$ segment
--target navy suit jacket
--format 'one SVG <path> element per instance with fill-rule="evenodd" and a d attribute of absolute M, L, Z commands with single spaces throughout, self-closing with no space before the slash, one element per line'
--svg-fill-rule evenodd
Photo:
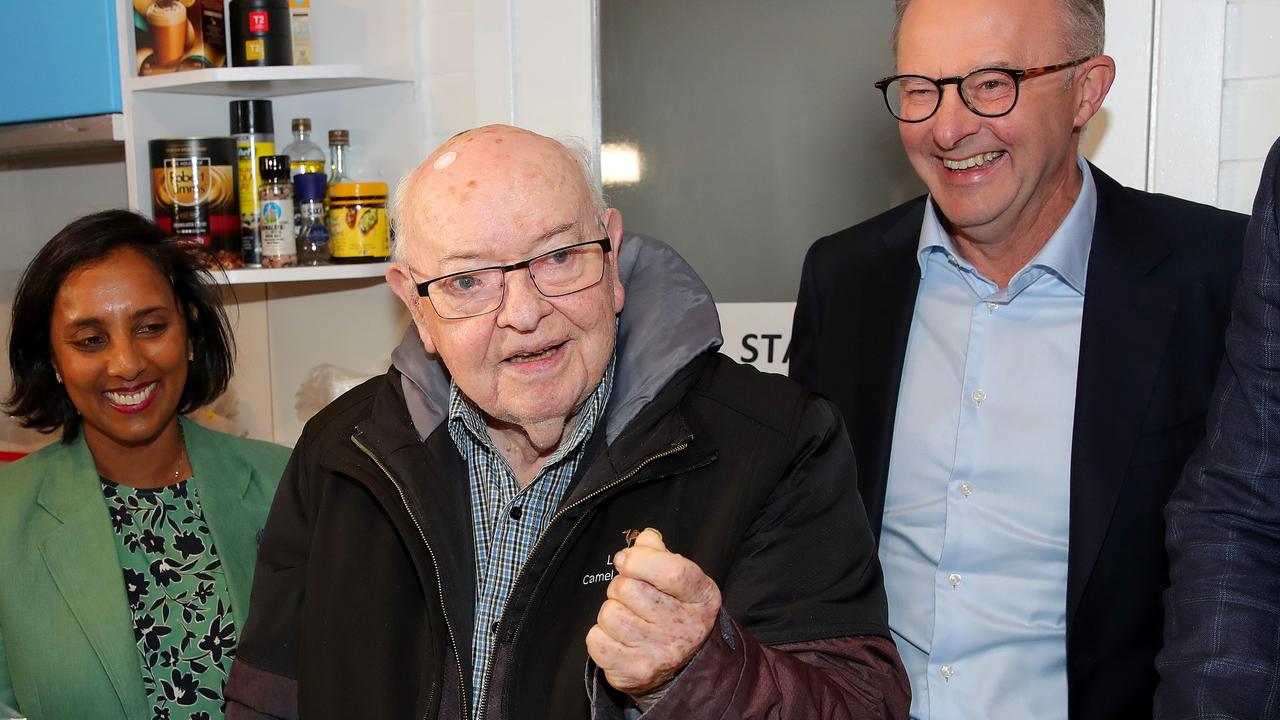
<path fill-rule="evenodd" d="M 1149 718 L 1157 680 L 1155 656 L 1160 647 L 1163 617 L 1161 594 L 1168 584 L 1162 511 L 1185 462 L 1203 436 L 1208 402 L 1220 362 L 1246 217 L 1194 203 L 1126 188 L 1092 166 L 1098 200 L 1083 312 L 1072 445 L 1066 614 L 1069 717 L 1073 720 Z M 831 399 L 843 411 L 857 455 L 858 483 L 875 532 L 880 530 L 903 361 L 920 278 L 916 252 L 926 199 L 918 198 L 861 224 L 817 241 L 806 256 L 793 327 L 790 374 L 809 388 Z"/>
<path fill-rule="evenodd" d="M 1207 437 L 1188 465 L 1166 511 L 1172 586 L 1167 596 L 1166 641 L 1157 665 L 1163 681 L 1157 699 L 1156 718 L 1280 718 L 1280 212 L 1280 140 L 1273 147 L 1265 167 L 1244 246 L 1244 261 L 1227 338 L 1226 355 L 1214 394 Z"/>

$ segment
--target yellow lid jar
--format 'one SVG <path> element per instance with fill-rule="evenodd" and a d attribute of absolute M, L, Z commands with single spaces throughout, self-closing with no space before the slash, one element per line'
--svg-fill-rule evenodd
<path fill-rule="evenodd" d="M 390 239 L 387 209 L 388 184 L 380 182 L 352 182 L 329 185 L 329 205 L 327 224 L 329 231 L 332 263 L 352 263 L 386 261 L 390 255 Z"/>

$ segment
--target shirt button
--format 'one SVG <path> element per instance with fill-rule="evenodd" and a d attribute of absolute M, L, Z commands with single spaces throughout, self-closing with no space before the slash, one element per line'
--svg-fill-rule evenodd
<path fill-rule="evenodd" d="M 940 672 L 941 675 L 944 680 L 948 681 L 955 675 L 955 671 L 953 667 L 949 664 L 941 665 Z"/>
<path fill-rule="evenodd" d="M 971 395 L 972 399 L 975 403 L 980 405 L 987 397 L 987 393 L 982 389 L 977 389 Z"/>
<path fill-rule="evenodd" d="M 959 487 L 960 492 L 963 496 L 968 497 L 973 493 L 974 488 L 972 484 L 968 482 L 962 482 Z"/>
<path fill-rule="evenodd" d="M 510 509 L 509 514 L 512 519 L 517 521 L 521 519 L 523 511 L 521 506 L 514 506 Z"/>
<path fill-rule="evenodd" d="M 994 313 L 999 307 L 998 303 L 992 302 L 987 302 L 986 305 L 990 313 Z"/>
<path fill-rule="evenodd" d="M 948 580 L 949 584 L 954 588 L 959 586 L 962 580 L 962 576 L 958 573 L 949 573 Z"/>

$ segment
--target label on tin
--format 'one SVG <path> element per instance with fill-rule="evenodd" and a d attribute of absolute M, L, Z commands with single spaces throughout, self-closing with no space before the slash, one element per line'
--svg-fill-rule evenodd
<path fill-rule="evenodd" d="M 265 33 L 269 32 L 269 13 L 265 11 L 250 11 L 248 14 L 248 26 L 249 32 L 260 33 Z"/>
<path fill-rule="evenodd" d="M 233 248 L 239 257 L 238 217 L 235 196 L 234 146 L 229 138 L 186 138 L 181 139 L 157 139 L 149 143 L 151 171 L 151 193 L 153 214 L 157 223 L 178 241 L 201 246 L 211 251 L 220 252 Z"/>
<path fill-rule="evenodd" d="M 245 58 L 249 61 L 261 61 L 264 57 L 264 45 L 261 39 L 244 40 L 245 50 Z"/>
<path fill-rule="evenodd" d="M 290 199 L 263 200 L 260 209 L 260 223 L 261 251 L 263 257 L 275 257 L 296 254 L 294 223 L 294 202 Z"/>
<path fill-rule="evenodd" d="M 257 236 L 258 192 L 261 185 L 261 179 L 258 161 L 260 157 L 275 154 L 275 142 L 267 141 L 252 142 L 246 137 L 238 137 L 236 142 L 242 250 L 244 261 L 249 264 L 259 264 L 261 260 L 261 246 Z"/>
<path fill-rule="evenodd" d="M 358 204 L 342 205 L 333 204 L 329 212 L 328 219 L 331 255 L 336 258 L 384 258 L 390 255 L 387 213 L 385 207 Z"/>

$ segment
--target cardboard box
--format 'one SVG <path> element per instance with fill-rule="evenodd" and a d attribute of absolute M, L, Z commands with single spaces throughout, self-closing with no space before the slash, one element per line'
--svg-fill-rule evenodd
<path fill-rule="evenodd" d="M 293 65 L 313 65 L 311 30 L 310 0 L 289 0 L 291 18 Z"/>
<path fill-rule="evenodd" d="M 226 20 L 222 0 L 132 0 L 135 32 L 135 67 L 139 76 L 226 66 Z"/>

